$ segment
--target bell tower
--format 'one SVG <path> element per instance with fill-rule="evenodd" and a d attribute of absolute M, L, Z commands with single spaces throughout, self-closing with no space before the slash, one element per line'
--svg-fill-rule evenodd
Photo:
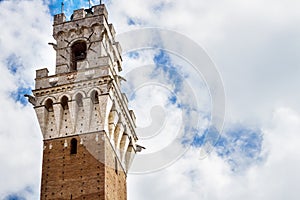
<path fill-rule="evenodd" d="M 30 101 L 34 106 L 43 137 L 43 155 L 41 193 L 40 199 L 45 200 L 55 199 L 66 200 L 77 200 L 81 199 L 94 200 L 126 200 L 126 178 L 129 166 L 137 150 L 136 145 L 137 137 L 135 131 L 135 116 L 133 111 L 128 109 L 127 97 L 120 91 L 120 78 L 118 74 L 122 69 L 121 47 L 115 39 L 115 31 L 113 25 L 108 23 L 108 14 L 105 6 L 101 4 L 88 9 L 74 10 L 71 20 L 67 21 L 63 13 L 54 16 L 53 36 L 57 43 L 49 43 L 56 50 L 56 66 L 55 75 L 48 75 L 48 70 L 44 68 L 36 71 L 35 88 L 33 92 L 34 97 L 28 96 Z"/>

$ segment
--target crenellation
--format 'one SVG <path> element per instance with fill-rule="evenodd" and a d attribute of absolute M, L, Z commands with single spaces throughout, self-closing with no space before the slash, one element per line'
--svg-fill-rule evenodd
<path fill-rule="evenodd" d="M 110 70 L 106 67 L 99 68 L 95 67 L 96 68 L 85 68 L 80 71 L 61 74 L 59 74 L 51 76 L 47 76 L 39 78 L 36 79 L 36 90 L 38 90 L 50 88 L 56 86 L 60 86 L 79 83 L 85 81 L 91 81 L 89 82 L 94 84 L 95 80 L 99 80 L 99 78 L 104 79 L 100 82 L 104 82 L 107 78 L 111 79 L 112 75 L 110 74 Z"/>
<path fill-rule="evenodd" d="M 109 29 L 112 36 L 112 39 L 115 38 L 116 32 L 114 27 L 113 24 L 108 24 Z M 114 43 L 116 41 L 113 40 L 112 42 Z"/>
<path fill-rule="evenodd" d="M 129 110 L 129 113 L 133 122 L 135 127 L 136 127 L 136 118 L 135 114 L 133 110 Z"/>
<path fill-rule="evenodd" d="M 36 70 L 36 79 L 47 77 L 48 77 L 48 74 L 49 72 L 47 68 L 43 68 L 43 69 Z"/>
<path fill-rule="evenodd" d="M 72 38 L 73 35 L 73 39 L 76 34 L 77 34 L 76 31 L 81 29 L 85 29 L 89 30 L 89 33 L 90 34 L 93 32 L 89 29 L 94 28 L 94 31 L 96 31 L 95 27 L 100 26 L 101 29 L 105 28 L 103 27 L 108 27 L 105 17 L 103 15 L 99 15 L 97 16 L 89 17 L 85 18 L 83 17 L 79 17 L 75 20 L 68 21 L 64 23 L 56 24 L 54 24 L 53 35 L 54 39 L 64 41 L 63 38 L 68 39 Z M 84 31 L 79 32 L 83 34 Z M 66 43 L 68 43 L 71 41 L 67 40 L 68 41 L 70 41 Z"/>
<path fill-rule="evenodd" d="M 108 12 L 105 6 L 103 5 L 105 4 L 100 4 L 102 5 L 97 5 L 93 7 L 94 9 L 94 15 L 104 15 L 107 20 L 108 18 Z"/>
<path fill-rule="evenodd" d="M 69 71 L 70 67 L 66 64 L 60 64 L 62 65 L 57 65 L 56 70 L 56 74 L 61 74 L 68 73 L 70 70 Z"/>
<path fill-rule="evenodd" d="M 60 24 L 66 22 L 66 17 L 64 13 L 62 13 L 54 15 L 54 25 Z"/>
<path fill-rule="evenodd" d="M 121 59 L 122 61 L 122 56 L 121 58 L 122 52 L 122 48 L 119 42 L 115 42 L 114 45 L 116 46 L 117 50 L 119 53 Z"/>
<path fill-rule="evenodd" d="M 74 11 L 72 16 L 73 16 L 71 20 L 76 20 L 85 18 L 86 13 L 84 9 L 84 8 L 80 9 Z"/>

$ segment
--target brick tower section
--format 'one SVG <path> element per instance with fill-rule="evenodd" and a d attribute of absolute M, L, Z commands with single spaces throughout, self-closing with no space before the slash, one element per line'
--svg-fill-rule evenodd
<path fill-rule="evenodd" d="M 75 10 L 70 21 L 66 21 L 66 17 L 63 13 L 54 16 L 53 36 L 57 43 L 50 43 L 56 51 L 56 69 L 54 75 L 49 76 L 47 68 L 36 70 L 36 81 L 32 96 L 29 100 L 34 106 L 43 136 L 44 141 L 41 192 L 40 199 L 45 200 L 55 199 L 64 200 L 77 200 L 81 199 L 94 200 L 127 200 L 126 185 L 126 180 L 128 169 L 136 152 L 136 146 L 137 137 L 135 131 L 135 117 L 133 111 L 128 109 L 127 97 L 120 91 L 120 77 L 118 73 L 122 70 L 121 63 L 121 49 L 119 43 L 115 41 L 115 32 L 112 24 L 107 23 L 107 11 L 103 3 L 89 9 Z"/>

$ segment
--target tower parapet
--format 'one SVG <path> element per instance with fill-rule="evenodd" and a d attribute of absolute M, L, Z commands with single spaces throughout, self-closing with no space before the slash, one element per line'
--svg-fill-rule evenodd
<path fill-rule="evenodd" d="M 104 4 L 92 7 L 89 11 L 83 9 L 75 10 L 71 21 L 65 21 L 64 14 L 59 14 L 54 17 L 54 21 L 53 36 L 58 43 L 53 47 L 57 50 L 56 65 L 56 73 L 65 73 L 86 67 L 86 63 L 82 62 L 86 56 L 90 68 L 97 67 L 103 63 L 108 62 L 116 68 L 115 71 L 121 71 L 122 54 L 120 44 L 114 40 L 115 32 L 112 24 L 107 23 L 108 14 Z M 89 51 L 88 55 L 85 51 Z"/>

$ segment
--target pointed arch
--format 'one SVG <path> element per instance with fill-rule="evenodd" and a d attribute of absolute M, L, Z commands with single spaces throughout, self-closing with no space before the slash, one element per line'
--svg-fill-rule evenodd
<path fill-rule="evenodd" d="M 71 64 L 70 62 L 71 67 L 71 71 L 77 71 L 77 62 L 85 60 L 87 56 L 87 45 L 86 41 L 82 40 L 76 40 L 71 46 Z"/>
<path fill-rule="evenodd" d="M 99 88 L 93 87 L 95 88 L 90 89 L 88 93 L 87 92 L 87 96 L 89 96 L 90 97 L 95 90 L 96 92 L 97 90 L 98 94 L 101 94 L 101 90 Z"/>
<path fill-rule="evenodd" d="M 69 105 L 68 104 L 69 100 L 67 96 L 63 96 L 61 99 L 61 105 L 63 109 L 64 110 L 68 110 L 69 109 Z"/>
<path fill-rule="evenodd" d="M 53 106 L 53 102 L 51 98 L 48 98 L 45 102 L 45 108 L 46 108 L 48 112 L 53 112 L 54 111 Z"/>
<path fill-rule="evenodd" d="M 73 93 L 72 100 L 76 100 L 76 96 L 79 94 L 81 94 L 83 98 L 86 98 L 87 96 L 85 92 L 83 91 L 77 91 L 74 95 Z"/>
<path fill-rule="evenodd" d="M 91 96 L 90 96 L 93 103 L 94 104 L 99 104 L 99 93 L 97 91 L 93 91 L 91 94 Z"/>
<path fill-rule="evenodd" d="M 75 101 L 76 101 L 78 107 L 83 107 L 83 97 L 81 93 L 77 93 L 75 97 Z"/>
<path fill-rule="evenodd" d="M 47 97 L 46 97 L 42 100 L 41 101 L 40 105 L 45 105 L 47 100 L 50 99 L 52 100 L 53 104 L 56 103 L 57 99 L 53 96 L 49 96 Z"/>
<path fill-rule="evenodd" d="M 98 88 L 94 88 L 90 90 L 88 94 L 88 95 L 91 99 L 94 104 L 99 104 L 99 96 L 101 93 L 101 92 Z"/>
<path fill-rule="evenodd" d="M 72 98 L 70 94 L 66 93 L 65 93 L 60 96 L 59 97 L 58 99 L 57 97 L 57 103 L 62 101 L 62 99 L 64 96 L 68 98 L 68 100 L 72 100 Z"/>
<path fill-rule="evenodd" d="M 60 37 L 67 33 L 66 31 L 60 31 L 55 35 L 58 37 Z"/>

